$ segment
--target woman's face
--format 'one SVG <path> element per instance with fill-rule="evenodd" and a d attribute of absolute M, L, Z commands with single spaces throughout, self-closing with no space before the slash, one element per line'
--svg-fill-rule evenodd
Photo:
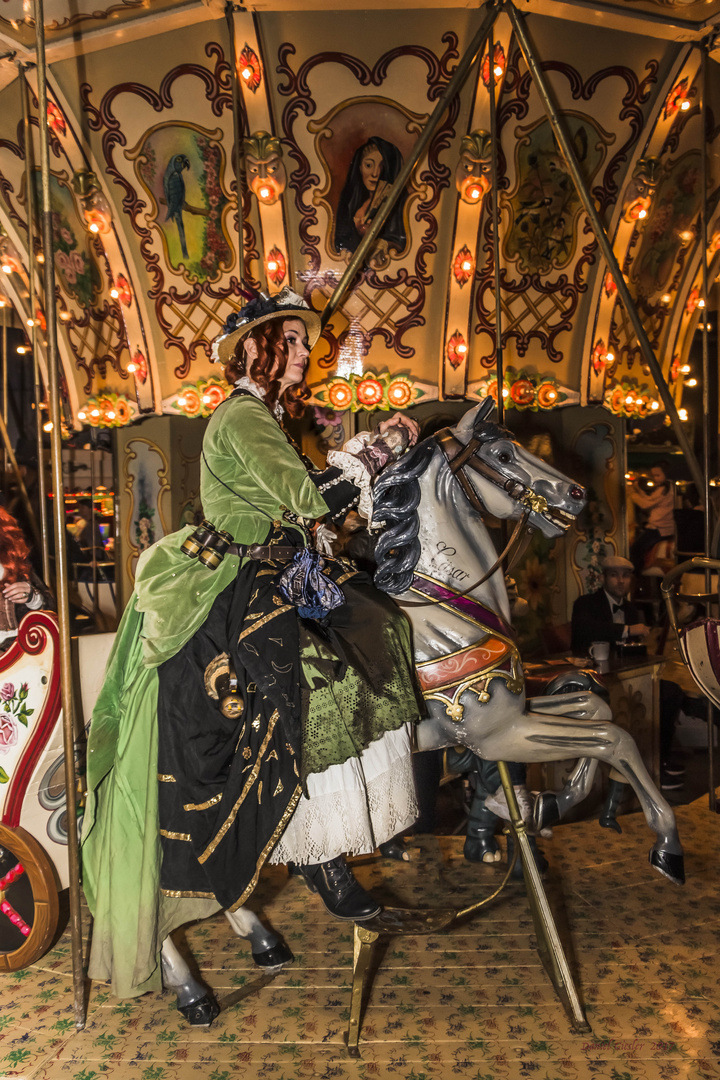
<path fill-rule="evenodd" d="M 380 151 L 376 148 L 371 148 L 366 151 L 361 160 L 360 171 L 361 177 L 364 185 L 369 192 L 374 192 L 377 187 L 382 173 L 383 161 Z"/>
<path fill-rule="evenodd" d="M 285 372 L 280 381 L 280 394 L 290 386 L 298 385 L 303 380 L 309 356 L 307 332 L 304 322 L 300 319 L 294 318 L 285 320 L 283 324 L 283 331 L 287 346 L 288 355 Z M 270 374 L 270 378 L 276 378 L 277 362 Z"/>

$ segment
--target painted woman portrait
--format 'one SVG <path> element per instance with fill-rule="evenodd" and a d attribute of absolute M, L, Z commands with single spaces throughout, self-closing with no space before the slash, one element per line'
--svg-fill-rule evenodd
<path fill-rule="evenodd" d="M 396 144 L 375 135 L 355 151 L 338 204 L 334 232 L 334 247 L 338 251 L 354 252 L 390 191 L 403 165 L 403 158 Z M 379 240 L 399 254 L 404 250 L 407 240 L 403 219 L 403 209 L 408 194 L 404 190 L 398 198 L 387 220 L 380 231 Z"/>

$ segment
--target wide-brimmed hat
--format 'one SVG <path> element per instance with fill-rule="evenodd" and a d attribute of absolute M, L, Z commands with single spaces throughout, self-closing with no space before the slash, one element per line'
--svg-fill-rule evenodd
<path fill-rule="evenodd" d="M 271 298 L 261 294 L 245 305 L 240 311 L 231 313 L 226 322 L 222 332 L 212 343 L 211 356 L 213 362 L 228 364 L 233 357 L 237 343 L 258 325 L 277 318 L 297 318 L 303 321 L 307 329 L 309 349 L 313 348 L 320 335 L 321 329 L 320 315 L 310 309 L 302 297 L 287 287 Z"/>

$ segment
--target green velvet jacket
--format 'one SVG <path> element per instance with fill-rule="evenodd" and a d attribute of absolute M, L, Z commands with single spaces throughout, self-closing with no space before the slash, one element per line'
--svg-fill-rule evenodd
<path fill-rule="evenodd" d="M 88 747 L 88 800 L 83 824 L 82 847 L 83 884 L 94 922 L 90 973 L 93 978 L 112 981 L 112 993 L 126 998 L 161 988 L 159 953 L 163 938 L 180 924 L 219 910 L 216 901 L 165 898 L 160 895 L 157 793 L 157 667 L 183 647 L 205 620 L 216 597 L 236 577 L 239 557 L 227 556 L 215 572 L 180 552 L 181 544 L 194 529 L 189 526 L 160 540 L 139 558 L 134 593 L 121 622 L 104 684 L 93 714 Z M 264 404 L 256 398 L 232 398 L 218 407 L 209 423 L 203 445 L 207 467 L 201 467 L 201 497 L 206 519 L 241 543 L 262 543 L 273 520 L 280 520 L 285 509 L 314 520 L 323 517 L 329 510 L 299 457 Z"/>

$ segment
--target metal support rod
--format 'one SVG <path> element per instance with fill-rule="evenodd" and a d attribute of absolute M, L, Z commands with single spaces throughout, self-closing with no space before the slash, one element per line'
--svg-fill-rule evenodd
<path fill-rule="evenodd" d="M 480 27 L 457 66 L 450 80 L 415 145 L 412 154 L 404 164 L 385 200 L 381 204 L 370 226 L 357 247 L 342 277 L 321 314 L 321 324 L 324 328 L 332 316 L 363 263 L 366 255 L 372 246 L 416 166 L 422 158 L 434 135 L 450 102 L 463 87 L 474 63 L 485 44 L 488 33 L 497 16 L 496 0 L 491 1 Z"/>
<path fill-rule="evenodd" d="M 232 98 L 234 153 L 234 166 L 236 185 L 237 211 L 237 220 L 239 251 L 240 279 L 244 279 L 245 270 L 244 261 L 244 234 L 242 168 L 242 150 L 239 78 L 238 76 L 234 26 L 234 15 L 235 5 L 229 0 L 225 6 L 225 14 L 229 38 L 229 56 L 232 72 Z"/>
<path fill-rule="evenodd" d="M 707 157 L 707 47 L 702 47 L 701 52 L 701 79 L 702 93 L 700 114 L 701 124 L 700 142 L 702 198 L 700 212 L 700 242 L 702 254 L 702 280 L 703 318 L 702 345 L 703 461 L 705 472 L 705 484 L 702 492 L 704 508 L 704 553 L 706 558 L 711 558 L 712 512 L 709 484 L 710 476 L 710 380 L 708 319 L 709 315 L 708 244 L 708 219 L 707 196 L 708 192 Z M 707 705 L 708 775 L 708 789 L 709 808 L 712 813 L 717 811 L 714 772 L 714 711 L 709 699 Z M 705 592 L 709 593 L 711 589 L 711 573 L 705 570 Z M 705 617 L 711 617 L 711 606 L 708 602 L 705 606 Z"/>
<path fill-rule="evenodd" d="M 51 576 L 43 436 L 43 429 L 41 405 L 44 399 L 38 356 L 38 333 L 36 314 L 34 241 L 36 212 L 33 176 L 33 141 L 29 110 L 29 89 L 24 65 L 18 64 L 21 97 L 24 139 L 26 196 L 29 299 L 30 317 L 32 321 L 31 334 L 31 345 L 33 361 L 38 481 L 39 521 L 41 537 L 41 553 L 44 582 L 51 585 Z"/>
<path fill-rule="evenodd" d="M 490 130 L 491 134 L 491 188 L 493 232 L 493 248 L 495 291 L 496 329 L 496 364 L 497 410 L 498 422 L 501 426 L 504 422 L 504 373 L 502 335 L 502 316 L 500 266 L 500 225 L 498 175 L 498 155 L 499 151 L 495 89 L 494 60 L 494 34 L 491 26 L 488 38 Z"/>
<path fill-rule="evenodd" d="M 524 16 L 518 13 L 510 0 L 503 0 L 503 7 L 508 13 L 525 60 L 539 94 L 596 238 L 617 287 L 618 295 L 630 320 L 645 361 L 649 368 L 698 491 L 703 491 L 705 483 L 700 466 L 690 444 L 637 309 L 624 278 L 608 236 L 581 171 L 562 117 L 555 104 L 549 85 L 544 76 L 527 32 Z"/>
<path fill-rule="evenodd" d="M 59 359 L 56 314 L 52 216 L 50 193 L 50 153 L 47 120 L 47 94 L 44 15 L 44 0 L 33 0 L 36 37 L 38 105 L 42 184 L 42 245 L 45 256 L 44 266 L 44 291 L 46 299 L 47 353 L 51 430 L 51 460 L 54 497 L 53 501 L 55 546 L 56 591 L 59 620 L 67 829 L 67 836 L 75 1027 L 81 1030 L 85 1025 L 85 1014 L 80 887 L 76 797 L 75 742 L 66 544 L 65 505 L 62 472 L 61 410 L 59 383 Z"/>

